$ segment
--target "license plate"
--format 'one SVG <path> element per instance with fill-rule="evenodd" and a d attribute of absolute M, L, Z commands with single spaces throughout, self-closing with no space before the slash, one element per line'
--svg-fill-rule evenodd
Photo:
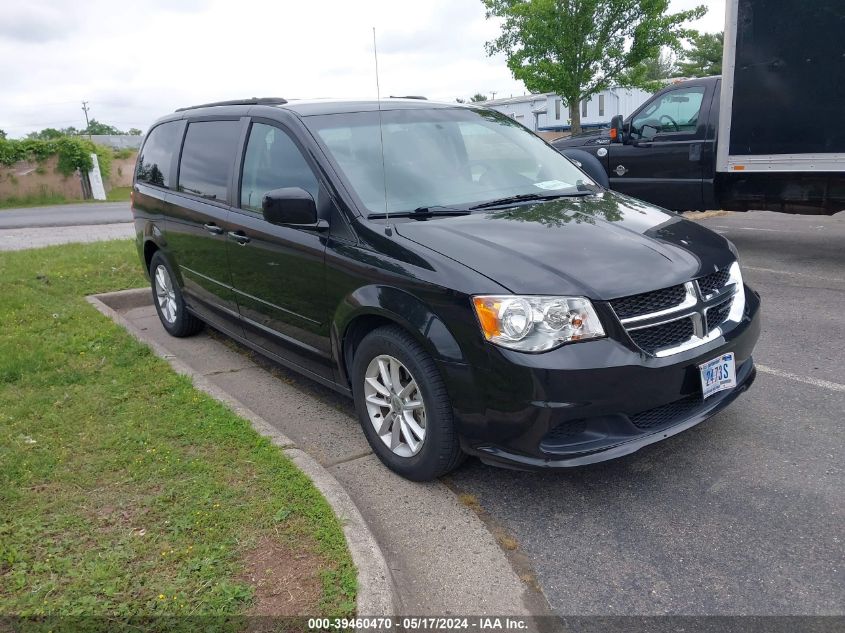
<path fill-rule="evenodd" d="M 735 361 L 733 353 L 728 353 L 700 365 L 699 366 L 704 400 L 714 394 L 724 390 L 730 389 L 736 386 Z"/>

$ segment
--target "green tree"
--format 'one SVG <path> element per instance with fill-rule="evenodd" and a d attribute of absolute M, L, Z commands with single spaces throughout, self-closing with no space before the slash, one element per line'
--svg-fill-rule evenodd
<path fill-rule="evenodd" d="M 134 136 L 138 136 L 142 135 L 142 130 L 141 130 L 137 128 L 130 128 L 126 134 Z"/>
<path fill-rule="evenodd" d="M 683 51 L 681 60 L 678 65 L 678 76 L 691 77 L 703 77 L 721 74 L 724 37 L 723 32 L 717 33 L 694 33 L 689 36 L 691 48 Z"/>
<path fill-rule="evenodd" d="M 92 117 L 87 128 L 81 131 L 81 134 L 90 135 L 120 135 L 124 134 L 122 131 L 115 127 L 107 124 L 101 123 Z"/>
<path fill-rule="evenodd" d="M 678 68 L 673 53 L 669 50 L 660 52 L 657 56 L 644 60 L 620 78 L 619 83 L 623 85 L 637 86 L 649 91 L 654 92 L 664 87 L 667 80 L 677 75 Z"/>
<path fill-rule="evenodd" d="M 480 93 L 477 93 L 470 97 L 470 102 L 476 103 L 485 101 L 489 98 L 485 95 Z"/>
<path fill-rule="evenodd" d="M 7 134 L 4 130 L 0 129 L 0 139 L 5 139 L 7 138 Z"/>
<path fill-rule="evenodd" d="M 514 77 L 522 81 L 531 92 L 550 92 L 560 95 L 569 108 L 572 133 L 581 132 L 579 102 L 611 85 L 625 80 L 632 69 L 645 60 L 657 57 L 663 48 L 678 50 L 682 39 L 689 37 L 692 32 L 683 25 L 707 12 L 704 6 L 675 13 L 668 13 L 669 0 L 481 0 L 486 8 L 486 18 L 502 20 L 501 35 L 485 45 L 488 55 L 503 53 Z"/>
<path fill-rule="evenodd" d="M 465 104 L 466 102 L 466 100 L 461 98 L 456 98 L 455 101 L 460 104 Z"/>
<path fill-rule="evenodd" d="M 26 139 L 45 140 L 51 140 L 59 138 L 66 135 L 63 131 L 55 128 L 46 128 L 37 132 L 31 132 L 26 135 Z"/>

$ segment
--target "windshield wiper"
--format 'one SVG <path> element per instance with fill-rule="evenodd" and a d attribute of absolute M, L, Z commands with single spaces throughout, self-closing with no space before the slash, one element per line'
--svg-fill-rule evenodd
<path fill-rule="evenodd" d="M 386 213 L 372 213 L 367 216 L 368 219 L 382 219 L 392 217 L 423 219 L 438 216 L 457 216 L 470 214 L 470 210 L 436 205 L 431 206 L 422 206 L 410 211 L 401 211 Z"/>
<path fill-rule="evenodd" d="M 470 209 L 480 209 L 507 205 L 527 201 L 547 201 L 567 197 L 582 197 L 592 195 L 596 191 L 583 189 L 564 193 L 550 194 L 528 193 L 505 197 L 492 200 L 472 206 Z"/>

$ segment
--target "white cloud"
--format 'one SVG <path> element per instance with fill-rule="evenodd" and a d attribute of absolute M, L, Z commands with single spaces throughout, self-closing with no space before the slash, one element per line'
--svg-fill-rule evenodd
<path fill-rule="evenodd" d="M 129 3 L 112 0 L 89 0 L 83 5 L 69 5 L 66 0 L 27 0 L 25 7 L 4 9 L 0 30 L 0 126 L 14 137 L 45 127 L 85 126 L 80 101 L 89 100 L 93 118 L 122 128 L 137 127 L 144 129 L 157 117 L 184 105 L 244 96 L 323 97 L 375 97 L 375 81 L 372 48 L 372 26 L 377 28 L 382 95 L 421 94 L 440 101 L 495 91 L 498 96 L 524 93 L 524 85 L 512 78 L 502 58 L 487 58 L 483 45 L 497 34 L 496 23 L 486 21 L 481 0 L 356 0 L 323 0 L 319 2 L 240 0 L 149 0 Z M 692 0 L 673 0 L 672 10 L 696 5 Z"/>

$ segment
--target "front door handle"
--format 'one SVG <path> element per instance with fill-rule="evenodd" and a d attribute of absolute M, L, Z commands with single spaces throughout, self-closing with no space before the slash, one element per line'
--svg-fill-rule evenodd
<path fill-rule="evenodd" d="M 250 238 L 241 231 L 230 231 L 228 234 L 229 237 L 235 241 L 240 245 L 245 245 L 250 242 Z"/>
<path fill-rule="evenodd" d="M 211 233 L 216 235 L 220 235 L 224 233 L 224 230 L 213 222 L 204 224 L 204 228 Z"/>

